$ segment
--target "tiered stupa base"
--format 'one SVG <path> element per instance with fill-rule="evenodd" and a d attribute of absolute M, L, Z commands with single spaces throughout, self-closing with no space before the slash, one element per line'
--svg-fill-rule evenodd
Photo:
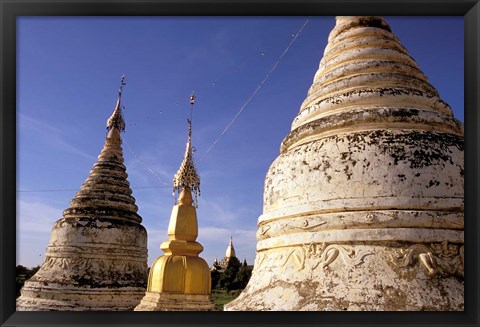
<path fill-rule="evenodd" d="M 146 293 L 140 304 L 136 307 L 134 311 L 214 311 L 215 309 L 214 304 L 212 303 L 210 295 L 180 294 L 147 292 Z"/>
<path fill-rule="evenodd" d="M 91 219 L 87 218 L 79 219 L 63 219 L 58 220 L 52 230 L 50 243 L 47 249 L 46 260 L 38 272 L 26 282 L 17 301 L 17 311 L 115 311 L 132 310 L 140 301 L 144 295 L 147 277 L 146 254 L 146 232 L 144 227 L 136 223 L 114 219 Z"/>
<path fill-rule="evenodd" d="M 144 288 L 136 288 L 110 289 L 106 288 L 92 289 L 88 287 L 73 287 L 66 285 L 49 283 L 47 287 L 39 282 L 31 282 L 22 289 L 22 300 L 17 303 L 21 306 L 22 311 L 131 311 L 140 301 L 144 295 Z"/>

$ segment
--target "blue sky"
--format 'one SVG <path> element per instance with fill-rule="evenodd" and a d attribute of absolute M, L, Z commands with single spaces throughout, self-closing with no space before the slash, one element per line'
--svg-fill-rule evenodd
<path fill-rule="evenodd" d="M 238 258 L 253 263 L 255 256 L 257 218 L 262 212 L 264 178 L 270 164 L 278 156 L 280 143 L 287 134 L 316 72 L 330 32 L 335 22 L 334 17 L 311 17 L 301 32 L 297 34 L 309 17 L 22 17 L 17 20 L 17 263 L 30 267 L 43 263 L 51 228 L 87 177 L 104 144 L 105 124 L 115 105 L 121 74 L 127 78 L 122 100 L 125 106 L 126 132 L 122 134 L 124 155 L 129 180 L 148 234 L 149 265 L 161 254 L 160 243 L 167 240 L 167 227 L 173 203 L 172 179 L 181 162 L 185 147 L 190 94 L 194 90 L 197 96 L 193 117 L 193 144 L 196 149 L 195 159 L 201 179 L 201 195 L 198 208 L 199 232 L 198 240 L 205 248 L 201 255 L 210 265 L 216 257 L 221 260 L 232 235 Z M 463 17 L 385 17 L 392 29 L 444 100 L 452 107 L 455 117 L 463 121 L 463 58 L 464 54 Z M 242 112 L 222 136 L 223 131 L 242 108 Z"/>

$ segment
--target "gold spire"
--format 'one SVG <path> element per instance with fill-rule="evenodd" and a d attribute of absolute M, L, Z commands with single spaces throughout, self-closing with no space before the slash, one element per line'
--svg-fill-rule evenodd
<path fill-rule="evenodd" d="M 194 198 L 193 203 L 195 207 L 198 207 L 197 199 L 200 194 L 200 178 L 197 172 L 193 159 L 193 151 L 191 143 L 192 127 L 192 115 L 194 102 L 195 98 L 195 94 L 194 93 L 190 96 L 191 112 L 191 117 L 187 121 L 189 126 L 188 131 L 188 135 L 185 153 L 184 158 L 181 165 L 179 169 L 175 175 L 173 181 L 173 192 L 175 197 L 175 193 L 180 194 L 182 190 L 187 189 L 194 193 Z"/>
<path fill-rule="evenodd" d="M 233 245 L 232 236 L 230 237 L 230 241 L 226 251 L 226 255 L 224 255 L 228 258 L 236 257 L 236 255 L 235 250 Z"/>
<path fill-rule="evenodd" d="M 125 132 L 125 122 L 123 118 L 121 104 L 121 98 L 124 84 L 125 85 L 126 85 L 125 81 L 125 77 L 126 76 L 122 75 L 121 80 L 117 101 L 115 108 L 112 114 L 108 120 L 106 125 L 107 133 L 115 127 L 116 128 L 121 132 Z"/>

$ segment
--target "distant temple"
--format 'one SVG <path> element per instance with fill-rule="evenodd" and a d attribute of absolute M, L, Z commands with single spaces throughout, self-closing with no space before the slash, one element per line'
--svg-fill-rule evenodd
<path fill-rule="evenodd" d="M 63 218 L 56 221 L 52 229 L 44 263 L 36 274 L 26 281 L 17 300 L 17 311 L 108 311 L 131 310 L 141 301 L 147 285 L 147 232 L 141 224 L 142 219 L 137 213 L 138 209 L 129 184 L 123 158 L 121 134 L 126 128 L 122 113 L 121 100 L 124 78 L 122 77 L 116 106 L 106 125 L 107 133 L 105 144 L 87 179 L 70 203 L 70 207 L 63 212 Z"/>
<path fill-rule="evenodd" d="M 228 266 L 232 259 L 238 259 L 236 256 L 235 247 L 234 249 L 232 237 L 230 237 L 230 241 L 228 246 L 226 250 L 225 257 L 219 262 L 217 258 L 214 261 L 212 266 L 212 270 L 224 271 Z"/>

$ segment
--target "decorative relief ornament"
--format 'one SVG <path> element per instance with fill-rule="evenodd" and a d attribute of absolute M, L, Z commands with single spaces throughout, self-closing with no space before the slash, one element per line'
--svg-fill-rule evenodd
<path fill-rule="evenodd" d="M 413 266 L 419 263 L 427 270 L 427 274 L 431 277 L 437 276 L 442 277 L 456 276 L 460 277 L 464 277 L 464 245 L 449 243 L 446 241 L 439 243 L 433 243 L 428 246 L 421 244 L 415 244 L 405 249 L 398 250 L 392 257 L 393 262 L 400 267 L 404 267 Z"/>
<path fill-rule="evenodd" d="M 298 271 L 300 271 L 308 267 L 311 271 L 320 266 L 323 270 L 326 268 L 332 263 L 340 256 L 340 257 L 345 265 L 354 268 L 360 265 L 364 262 L 364 258 L 369 255 L 373 255 L 373 252 L 361 250 L 356 252 L 353 247 L 349 247 L 332 244 L 328 245 L 324 242 L 319 244 L 312 243 L 306 244 L 291 251 L 281 266 L 286 266 L 288 262 L 293 261 L 296 266 Z"/>

